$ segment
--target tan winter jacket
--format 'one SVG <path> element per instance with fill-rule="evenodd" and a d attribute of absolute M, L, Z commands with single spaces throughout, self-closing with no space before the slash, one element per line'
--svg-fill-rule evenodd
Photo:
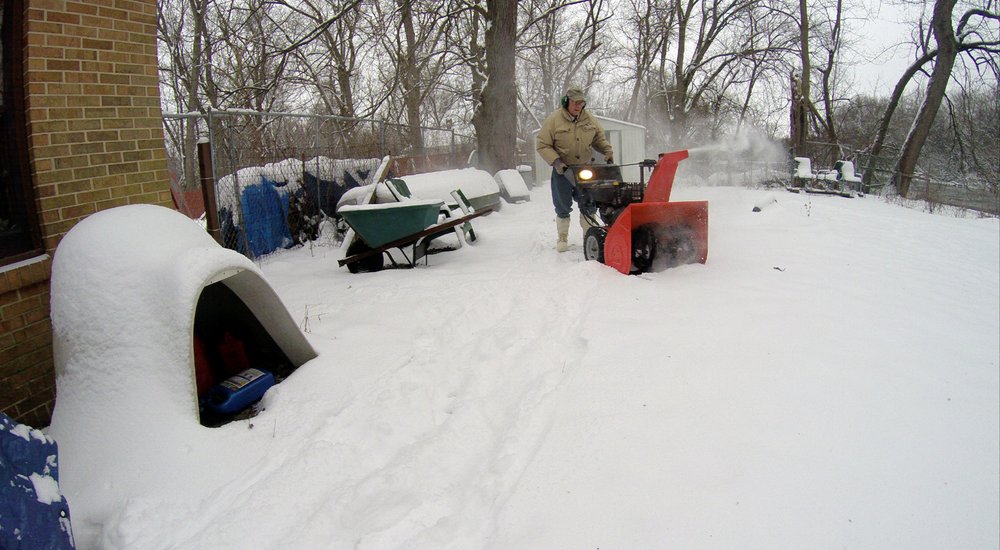
<path fill-rule="evenodd" d="M 575 122 L 565 108 L 559 108 L 546 118 L 537 136 L 536 150 L 549 166 L 559 157 L 567 166 L 586 164 L 594 162 L 593 149 L 597 150 L 607 157 L 613 155 L 612 147 L 605 137 L 604 131 L 598 121 L 585 109 Z"/>

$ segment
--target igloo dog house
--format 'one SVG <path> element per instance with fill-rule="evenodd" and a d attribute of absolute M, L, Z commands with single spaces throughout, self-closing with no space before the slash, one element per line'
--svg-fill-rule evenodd
<path fill-rule="evenodd" d="M 257 267 L 245 256 L 219 246 L 197 223 L 175 211 L 152 205 L 130 205 L 99 212 L 78 223 L 60 242 L 52 266 L 51 312 L 57 391 L 52 427 L 57 432 L 64 421 L 92 426 L 95 430 L 143 424 L 185 426 L 199 423 L 199 397 L 241 368 L 258 367 L 272 372 L 279 380 L 317 355 Z"/>

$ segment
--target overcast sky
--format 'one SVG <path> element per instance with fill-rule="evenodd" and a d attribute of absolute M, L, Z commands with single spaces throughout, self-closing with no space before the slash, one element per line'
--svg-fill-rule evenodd
<path fill-rule="evenodd" d="M 860 34 L 856 48 L 872 61 L 860 62 L 855 66 L 858 92 L 875 91 L 886 94 L 896 82 L 913 60 L 912 47 L 909 43 L 912 23 L 919 15 L 919 6 L 903 7 L 897 4 L 879 0 L 868 0 L 871 17 L 854 25 Z"/>

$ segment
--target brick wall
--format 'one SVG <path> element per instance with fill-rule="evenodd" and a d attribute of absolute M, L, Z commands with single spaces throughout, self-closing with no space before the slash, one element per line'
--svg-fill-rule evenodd
<path fill-rule="evenodd" d="M 33 174 L 46 250 L 54 249 L 62 235 L 82 218 L 97 211 L 126 204 L 151 202 L 171 207 L 160 109 L 156 52 L 156 2 L 124 0 L 29 0 L 26 19 L 27 83 L 26 103 Z"/>
<path fill-rule="evenodd" d="M 49 316 L 49 279 L 51 263 L 47 256 L 31 261 L 23 262 L 14 268 L 0 272 L 0 371 L 5 379 L 0 384 L 0 403 L 5 413 L 24 423 L 35 426 L 46 426 L 51 416 L 55 385 L 51 347 L 52 337 Z"/>
<path fill-rule="evenodd" d="M 76 222 L 97 211 L 126 204 L 149 203 L 172 207 L 168 181 L 159 98 L 156 51 L 156 0 L 27 0 L 25 14 L 25 97 L 31 171 L 44 245 L 48 254 L 57 254 L 58 241 Z M 51 330 L 48 314 L 49 259 L 45 258 L 0 269 L 0 410 L 25 423 L 39 427 L 49 424 L 53 393 Z"/>

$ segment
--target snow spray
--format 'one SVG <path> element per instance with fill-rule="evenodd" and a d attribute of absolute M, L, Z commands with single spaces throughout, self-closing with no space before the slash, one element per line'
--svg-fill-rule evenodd
<path fill-rule="evenodd" d="M 710 185 L 753 185 L 779 177 L 787 172 L 788 155 L 781 145 L 769 139 L 753 128 L 743 129 L 732 135 L 721 139 L 713 143 L 687 149 L 693 162 L 690 168 L 695 168 Z"/>

